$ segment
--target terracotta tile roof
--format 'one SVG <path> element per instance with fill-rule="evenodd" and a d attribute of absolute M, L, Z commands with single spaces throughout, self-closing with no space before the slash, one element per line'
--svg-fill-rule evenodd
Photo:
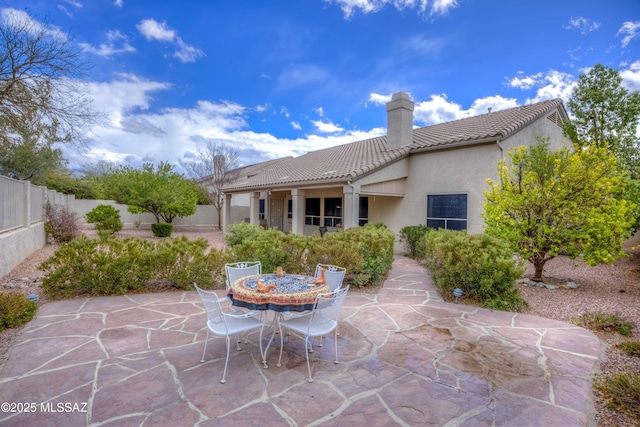
<path fill-rule="evenodd" d="M 351 143 L 311 152 L 295 158 L 290 157 L 257 164 L 249 173 L 242 173 L 238 180 L 224 187 L 225 191 L 272 189 L 310 184 L 342 183 L 367 174 L 406 156 L 418 151 L 496 139 L 504 139 L 544 115 L 562 106 L 562 100 L 556 99 L 440 124 L 414 129 L 412 144 L 395 150 L 386 150 L 386 136 Z"/>

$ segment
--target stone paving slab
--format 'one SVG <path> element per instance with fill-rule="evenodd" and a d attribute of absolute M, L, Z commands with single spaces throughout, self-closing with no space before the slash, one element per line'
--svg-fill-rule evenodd
<path fill-rule="evenodd" d="M 415 261 L 397 254 L 389 277 L 377 294 L 350 292 L 341 313 L 338 343 L 340 364 L 334 364 L 334 339 L 327 337 L 322 348 L 316 345 L 312 360 L 314 383 L 308 383 L 303 343 L 298 338 L 285 337 L 282 367 L 276 367 L 280 343 L 277 337 L 267 357 L 269 369 L 263 369 L 255 334 L 238 352 L 232 349 L 226 384 L 220 382 L 226 351 L 223 338 L 210 337 L 205 363 L 200 363 L 205 333 L 205 314 L 196 292 L 169 293 L 81 299 L 47 303 L 39 309 L 38 316 L 23 329 L 0 371 L 0 401 L 15 404 L 0 411 L 1 426 L 149 426 L 153 425 L 244 426 L 469 426 L 595 426 L 591 378 L 597 372 L 604 348 L 599 339 L 589 331 L 570 324 L 532 316 L 446 303 L 440 298 L 427 271 Z"/>

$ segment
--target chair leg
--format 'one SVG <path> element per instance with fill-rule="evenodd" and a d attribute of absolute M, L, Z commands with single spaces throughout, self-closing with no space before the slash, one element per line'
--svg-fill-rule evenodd
<path fill-rule="evenodd" d="M 337 364 L 339 363 L 338 358 L 338 343 L 337 339 L 338 335 L 337 327 L 336 325 L 335 336 L 335 357 L 336 355 L 335 362 L 333 363 Z"/>
<path fill-rule="evenodd" d="M 309 336 L 306 336 L 305 339 L 305 347 L 306 359 L 308 368 L 309 378 L 308 376 L 308 381 L 309 383 L 313 382 L 313 380 L 311 372 L 309 357 L 309 353 L 308 346 Z"/>
<path fill-rule="evenodd" d="M 205 361 L 205 358 L 204 360 L 207 344 L 208 342 L 209 330 L 207 326 L 207 331 L 205 340 L 203 352 L 201 360 L 201 363 Z"/>
<path fill-rule="evenodd" d="M 229 359 L 230 351 L 230 338 L 227 334 L 226 338 L 225 336 L 227 349 L 225 364 L 222 378 L 220 382 L 223 384 L 227 383 L 226 382 L 226 375 L 227 367 Z"/>

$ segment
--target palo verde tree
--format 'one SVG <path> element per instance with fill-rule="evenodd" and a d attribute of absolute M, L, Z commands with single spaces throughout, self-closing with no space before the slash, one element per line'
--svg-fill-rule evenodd
<path fill-rule="evenodd" d="M 105 179 L 106 193 L 119 203 L 128 205 L 128 211 L 134 214 L 148 212 L 154 215 L 158 224 L 161 220 L 170 224 L 175 217 L 185 217 L 195 214 L 197 207 L 197 196 L 192 182 L 173 171 L 173 166 L 166 162 L 162 162 L 156 167 L 149 163 L 144 164 L 142 168 L 138 169 L 127 166 L 122 166 L 113 170 L 111 174 Z"/>
<path fill-rule="evenodd" d="M 191 162 L 180 161 L 181 166 L 187 170 L 188 174 L 206 188 L 210 199 L 218 214 L 218 229 L 221 229 L 221 224 L 223 201 L 223 194 L 222 190 L 223 186 L 237 178 L 234 172 L 239 166 L 239 150 L 224 143 L 217 141 L 208 140 L 204 149 L 199 150 L 196 160 Z"/>
<path fill-rule="evenodd" d="M 89 64 L 83 60 L 82 51 L 67 35 L 47 22 L 38 22 L 23 11 L 7 8 L 0 11 L 0 112 L 0 157 L 3 161 L 0 165 L 0 171 L 5 174 L 11 174 L 21 179 L 31 179 L 63 164 L 60 151 L 54 144 L 74 143 L 82 146 L 83 137 L 91 126 L 100 121 L 103 116 L 92 109 L 92 100 L 84 80 L 88 74 Z"/>
<path fill-rule="evenodd" d="M 485 191 L 484 219 L 486 233 L 508 240 L 519 255 L 533 264 L 535 269 L 534 280 L 541 281 L 545 263 L 563 252 L 574 259 L 580 256 L 589 265 L 612 262 L 624 254 L 621 247 L 633 223 L 634 205 L 626 200 L 615 196 L 624 191 L 624 171 L 620 170 L 615 157 L 602 148 L 592 147 L 576 150 L 565 148 L 555 151 L 549 150 L 548 141 L 539 138 L 538 143 L 530 147 L 524 146 L 509 152 L 510 164 L 505 159 L 501 160 L 498 170 L 499 183 L 487 180 L 492 189 Z"/>

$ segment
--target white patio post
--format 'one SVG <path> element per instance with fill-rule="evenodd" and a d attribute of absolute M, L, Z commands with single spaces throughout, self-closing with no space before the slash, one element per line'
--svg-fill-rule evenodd
<path fill-rule="evenodd" d="M 224 194 L 223 202 L 222 217 L 222 229 L 225 233 L 228 229 L 229 222 L 231 219 L 231 202 L 232 194 Z"/>
<path fill-rule="evenodd" d="M 360 187 L 352 184 L 343 185 L 343 229 L 347 229 L 353 227 L 359 226 L 359 195 Z"/>
<path fill-rule="evenodd" d="M 291 189 L 292 203 L 292 232 L 295 234 L 304 235 L 305 201 L 305 191 L 295 188 Z"/>
<path fill-rule="evenodd" d="M 260 225 L 259 214 L 260 196 L 260 192 L 252 192 L 250 198 L 250 224 Z"/>

